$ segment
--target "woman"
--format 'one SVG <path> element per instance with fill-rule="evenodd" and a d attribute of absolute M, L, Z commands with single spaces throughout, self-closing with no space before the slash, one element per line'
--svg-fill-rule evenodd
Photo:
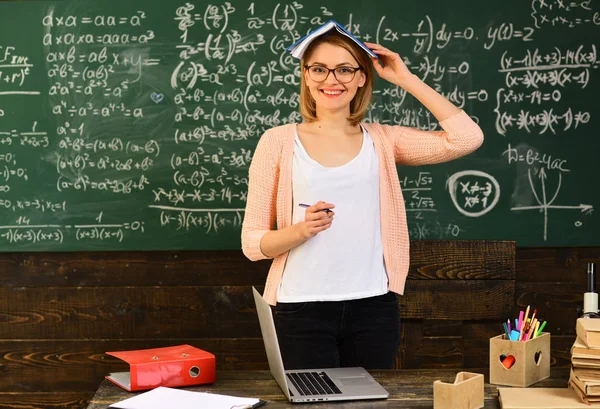
<path fill-rule="evenodd" d="M 383 62 L 383 66 L 347 37 L 336 33 L 316 38 L 307 48 L 302 58 L 300 105 L 304 122 L 269 129 L 259 141 L 250 167 L 248 197 L 242 231 L 242 250 L 250 260 L 273 258 L 263 297 L 274 307 L 276 328 L 285 369 L 297 369 L 360 366 L 370 369 L 393 368 L 400 338 L 400 324 L 396 294 L 403 294 L 409 263 L 409 241 L 405 209 L 395 164 L 420 165 L 439 163 L 461 157 L 475 151 L 483 141 L 482 131 L 466 114 L 411 73 L 398 54 L 377 44 L 365 43 Z M 374 68 L 380 77 L 412 94 L 436 117 L 444 131 L 424 131 L 406 127 L 361 123 L 371 101 Z"/>

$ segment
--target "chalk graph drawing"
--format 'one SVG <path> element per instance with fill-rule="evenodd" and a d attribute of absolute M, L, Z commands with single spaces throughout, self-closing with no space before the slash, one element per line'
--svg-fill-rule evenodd
<path fill-rule="evenodd" d="M 479 217 L 491 211 L 498 202 L 500 197 L 500 187 L 496 179 L 492 176 L 484 172 L 476 170 L 466 170 L 455 173 L 448 180 L 447 185 L 453 203 L 459 212 L 470 217 Z"/>
<path fill-rule="evenodd" d="M 528 206 L 518 206 L 510 208 L 513 211 L 538 210 L 543 214 L 544 226 L 543 239 L 547 242 L 548 226 L 548 209 L 571 210 L 580 210 L 581 214 L 590 215 L 593 210 L 593 206 L 588 204 L 570 205 L 555 205 L 553 204 L 560 192 L 562 181 L 562 172 L 558 172 L 558 182 L 557 187 L 552 197 L 549 201 L 547 200 L 546 183 L 547 175 L 543 167 L 538 173 L 538 177 L 541 181 L 541 186 L 542 194 L 541 201 L 535 187 L 531 171 L 531 169 L 528 170 L 529 183 L 533 194 L 538 205 Z M 579 221 L 575 223 L 575 227 L 580 227 L 583 223 Z"/>

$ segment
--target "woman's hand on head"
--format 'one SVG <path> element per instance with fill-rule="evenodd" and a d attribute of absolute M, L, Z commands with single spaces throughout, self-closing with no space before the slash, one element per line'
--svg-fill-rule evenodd
<path fill-rule="evenodd" d="M 365 42 L 364 44 L 377 55 L 378 55 L 381 62 L 375 58 L 372 57 L 373 64 L 376 71 L 380 77 L 391 83 L 402 87 L 403 83 L 411 79 L 413 75 L 412 74 L 402 59 L 400 55 L 376 43 Z M 385 67 L 381 65 L 382 61 Z"/>
<path fill-rule="evenodd" d="M 323 201 L 319 201 L 313 205 L 306 208 L 304 222 L 299 223 L 299 226 L 302 236 L 307 239 L 315 236 L 319 233 L 331 227 L 333 217 L 335 213 L 332 211 L 326 211 L 326 209 L 333 209 L 335 205 Z"/>

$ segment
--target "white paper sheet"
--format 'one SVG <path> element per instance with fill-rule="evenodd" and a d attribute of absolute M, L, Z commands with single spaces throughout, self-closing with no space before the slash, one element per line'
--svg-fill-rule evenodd
<path fill-rule="evenodd" d="M 235 409 L 250 408 L 257 404 L 261 400 L 254 398 L 244 398 L 232 396 L 200 392 L 186 391 L 186 390 L 162 387 L 159 387 L 148 392 L 142 393 L 134 397 L 113 404 L 109 407 L 124 409 L 202 409 L 206 408 L 217 409 Z"/>

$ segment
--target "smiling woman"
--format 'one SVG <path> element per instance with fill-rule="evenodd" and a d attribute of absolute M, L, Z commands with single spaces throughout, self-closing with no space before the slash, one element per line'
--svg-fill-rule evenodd
<path fill-rule="evenodd" d="M 336 102 L 340 107 L 349 106 L 350 110 L 348 121 L 356 126 L 364 116 L 371 98 L 372 92 L 373 69 L 369 56 L 355 43 L 338 34 L 332 35 L 315 40 L 307 49 L 303 56 L 301 64 L 304 68 L 304 74 L 301 78 L 300 103 L 300 111 L 305 121 L 310 122 L 316 121 L 318 117 L 317 108 L 325 108 L 329 105 L 320 105 L 316 102 L 324 94 L 341 100 Z"/>
<path fill-rule="evenodd" d="M 369 369 L 393 368 L 399 343 L 400 323 L 396 294 L 403 294 L 409 263 L 409 247 L 405 208 L 395 164 L 416 165 L 439 163 L 469 154 L 482 144 L 483 134 L 470 117 L 411 73 L 399 55 L 377 44 L 361 43 L 339 28 L 314 37 L 301 55 L 292 54 L 301 58 L 300 111 L 304 122 L 270 129 L 259 139 L 250 168 L 248 195 L 242 231 L 242 250 L 250 260 L 273 258 L 263 297 L 275 308 L 274 320 L 285 369 L 299 369 L 359 366 Z M 420 101 L 440 121 L 441 131 L 427 131 L 399 126 L 386 126 L 361 122 L 370 106 L 375 71 L 382 78 L 404 89 Z"/>

